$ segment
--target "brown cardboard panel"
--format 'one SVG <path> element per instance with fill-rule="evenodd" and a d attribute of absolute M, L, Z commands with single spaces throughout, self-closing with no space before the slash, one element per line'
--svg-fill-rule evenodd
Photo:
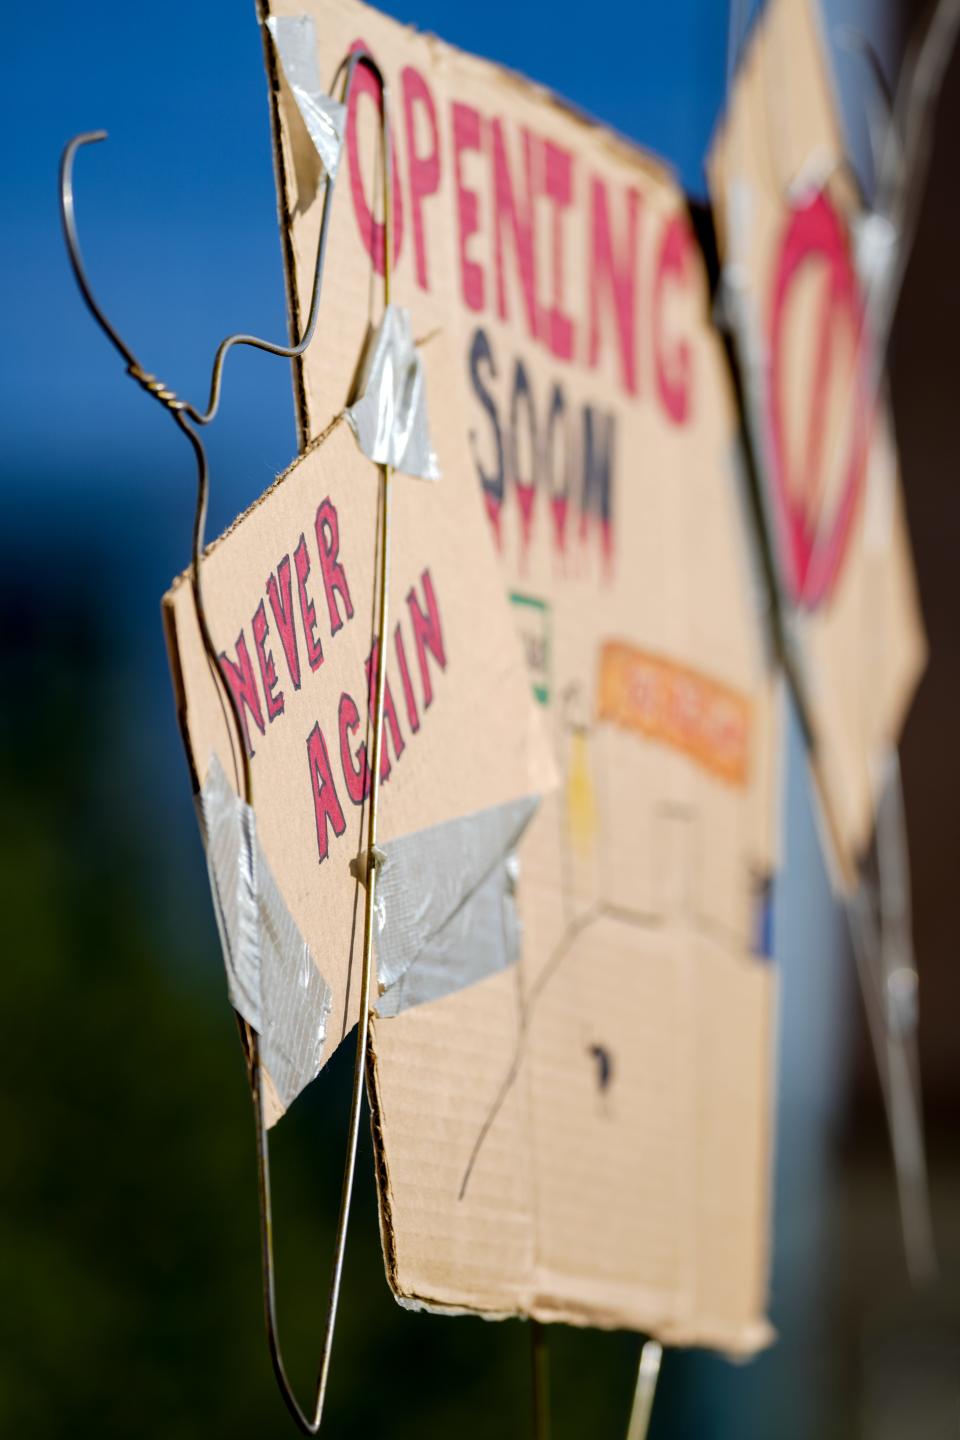
<path fill-rule="evenodd" d="M 387 1022 L 374 1020 L 376 1122 L 383 1163 L 381 1194 L 390 1235 L 390 1280 L 400 1298 L 439 1308 L 533 1315 L 545 1320 L 643 1330 L 672 1343 L 698 1343 L 747 1354 L 771 1338 L 765 1321 L 767 1194 L 774 976 L 769 966 L 728 952 L 707 938 L 675 929 L 640 930 L 628 922 L 602 917 L 579 933 L 533 1006 L 525 1036 L 518 1032 L 514 977 L 505 975 Z M 507 1046 L 490 1044 L 497 1032 L 508 1035 Z"/>
<path fill-rule="evenodd" d="M 395 302 L 407 306 L 438 371 L 430 392 L 431 419 L 450 437 L 441 464 L 456 495 L 482 497 L 487 516 L 471 541 L 495 547 L 533 689 L 563 783 L 545 798 L 521 844 L 518 898 L 524 929 L 520 966 L 442 1000 L 372 1024 L 371 1088 L 387 1276 L 404 1303 L 646 1330 L 666 1339 L 746 1352 L 764 1344 L 774 976 L 754 943 L 776 857 L 777 713 L 737 485 L 735 415 L 721 349 L 709 324 L 706 282 L 680 191 L 661 165 L 519 78 L 399 26 L 353 0 L 271 0 L 270 13 L 313 15 L 324 77 L 358 39 L 370 48 L 388 80 L 397 166 Z M 352 107 L 333 211 L 320 335 L 301 366 L 304 434 L 318 434 L 342 405 L 368 323 L 382 302 L 372 221 L 377 105 L 365 85 Z M 300 196 L 291 159 L 290 118 L 282 91 L 274 90 L 278 175 L 294 270 L 288 277 L 294 317 L 308 296 L 319 206 Z"/>
<path fill-rule="evenodd" d="M 378 471 L 360 453 L 346 423 L 338 423 L 208 550 L 202 567 L 209 626 L 242 699 L 252 759 L 254 808 L 263 851 L 287 905 L 334 996 L 324 1060 L 356 1020 L 363 913 L 349 863 L 365 845 L 363 771 L 369 746 L 367 668 L 372 646 Z M 491 552 L 472 538 L 483 524 L 475 494 L 397 477 L 392 484 L 392 565 L 380 835 L 383 841 L 541 791 L 551 783 L 551 770 Z M 202 646 L 191 587 L 182 576 L 163 601 L 185 738 L 196 780 L 202 784 L 214 753 L 239 786 L 232 727 Z"/>
<path fill-rule="evenodd" d="M 751 36 L 711 156 L 710 179 L 724 259 L 732 279 L 738 346 L 749 385 L 753 424 L 763 462 L 769 520 L 816 745 L 815 776 L 836 879 L 847 887 L 872 833 L 880 766 L 886 749 L 896 744 L 901 724 L 925 662 L 925 645 L 899 491 L 897 459 L 884 390 L 872 398 L 862 286 L 856 277 L 853 226 L 862 206 L 846 162 L 824 50 L 810 0 L 772 0 Z"/>

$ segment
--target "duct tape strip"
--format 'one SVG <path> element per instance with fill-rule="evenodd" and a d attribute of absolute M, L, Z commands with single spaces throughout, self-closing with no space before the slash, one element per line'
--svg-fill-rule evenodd
<path fill-rule="evenodd" d="M 376 888 L 382 906 L 376 939 L 379 981 L 383 991 L 376 1012 L 384 1017 L 455 992 L 513 964 L 519 956 L 520 928 L 515 899 L 518 865 L 515 848 L 540 799 L 530 796 L 413 833 L 385 844 Z"/>
<path fill-rule="evenodd" d="M 199 810 L 218 929 L 220 934 L 231 1004 L 259 1034 L 262 1060 L 284 1109 L 320 1070 L 332 994 L 284 901 L 257 839 L 254 811 L 232 790 L 218 758 L 213 756 L 199 799 Z"/>
<path fill-rule="evenodd" d="M 310 138 L 318 154 L 324 171 L 331 180 L 335 179 L 340 159 L 345 128 L 346 107 L 325 92 L 320 81 L 317 44 L 313 19 L 306 14 L 293 17 L 268 17 L 266 24 L 272 38 L 283 73 Z"/>
<path fill-rule="evenodd" d="M 206 852 L 209 879 L 224 960 L 230 1001 L 234 1009 L 259 1033 L 262 1028 L 259 947 L 259 926 L 255 866 L 256 839 L 254 815 L 250 807 L 243 803 L 230 787 L 218 758 L 213 756 L 203 788 L 197 799 L 198 816 Z"/>
<path fill-rule="evenodd" d="M 345 414 L 363 453 L 374 462 L 390 466 L 407 475 L 433 480 L 441 478 L 438 462 L 431 442 L 422 362 L 413 341 L 409 310 L 389 304 L 376 330 L 369 332 L 361 366 L 356 399 L 346 410 Z"/>

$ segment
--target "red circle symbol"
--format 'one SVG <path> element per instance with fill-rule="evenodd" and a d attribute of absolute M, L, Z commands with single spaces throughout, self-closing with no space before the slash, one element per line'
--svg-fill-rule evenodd
<path fill-rule="evenodd" d="M 842 568 L 864 483 L 872 408 L 868 391 L 863 305 L 846 229 L 825 193 L 821 192 L 792 212 L 783 237 L 773 288 L 771 320 L 769 414 L 773 498 L 782 566 L 788 593 L 797 604 L 811 610 L 830 597 Z M 789 328 L 789 299 L 798 278 L 809 275 L 814 266 L 825 273 L 815 331 L 812 373 L 807 384 L 803 431 L 792 455 L 787 440 L 786 347 Z M 854 359 L 852 384 L 841 378 L 847 392 L 842 414 L 837 415 L 837 398 L 830 388 L 843 373 L 838 364 L 839 343 L 846 338 L 852 339 Z M 842 466 L 833 497 L 828 494 L 828 479 L 837 462 L 837 443 L 843 443 Z M 795 388 L 799 377 L 789 377 Z"/>

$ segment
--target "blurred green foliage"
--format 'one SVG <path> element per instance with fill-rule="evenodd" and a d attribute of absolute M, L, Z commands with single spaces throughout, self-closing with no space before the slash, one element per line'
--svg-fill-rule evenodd
<path fill-rule="evenodd" d="M 68 498 L 24 497 L 0 543 L 0 608 L 5 682 L 0 717 L 0 892 L 5 987 L 0 1121 L 0 1435 L 37 1440 L 76 1434 L 110 1437 L 288 1437 L 295 1433 L 274 1385 L 263 1333 L 252 1115 L 174 713 L 158 612 L 159 597 L 183 556 L 190 498 L 144 481 L 134 501 L 78 485 Z M 861 1346 L 864 1314 L 885 1305 L 880 1344 L 902 1346 L 911 1326 L 883 1126 L 851 1175 L 860 1177 L 856 1207 L 845 1212 L 818 1111 L 803 1096 L 780 1110 L 772 1317 L 781 1342 L 746 1367 L 694 1351 L 666 1355 L 649 1440 L 848 1440 L 862 1433 L 861 1395 L 885 1372 Z M 502 1440 L 531 1435 L 530 1344 L 525 1325 L 409 1313 L 395 1305 L 383 1277 L 369 1136 L 364 1130 L 325 1434 L 373 1440 Z M 281 1328 L 291 1377 L 303 1398 L 312 1390 L 327 1293 L 352 1063 L 345 1045 L 273 1134 Z M 550 1328 L 553 1440 L 623 1440 L 639 1351 L 637 1336 Z M 918 1331 L 924 1366 L 934 1342 Z"/>
<path fill-rule="evenodd" d="M 144 656 L 137 625 L 152 624 L 159 644 L 158 598 L 117 567 L 106 536 L 84 523 L 49 539 L 42 585 L 25 548 L 3 555 L 6 666 L 14 684 L 0 722 L 4 809 L 0 881 L 6 940 L 4 1083 L 0 1094 L 3 1314 L 0 1354 L 0 1435 L 40 1439 L 73 1432 L 108 1437 L 284 1436 L 294 1433 L 270 1374 L 261 1311 L 252 1112 L 210 909 L 185 764 L 176 755 L 175 720 L 155 646 Z M 530 1429 L 529 1342 L 526 1326 L 407 1313 L 396 1306 L 385 1285 L 368 1135 L 365 1131 L 328 1410 L 329 1434 L 364 1436 L 528 1436 Z M 312 1389 L 326 1298 L 352 1062 L 348 1044 L 273 1134 L 281 1322 L 292 1375 L 302 1396 Z M 552 1343 L 557 1436 L 620 1435 L 625 1431 L 637 1346 L 636 1338 L 568 1332 Z M 134 616 L 120 626 L 118 586 Z"/>

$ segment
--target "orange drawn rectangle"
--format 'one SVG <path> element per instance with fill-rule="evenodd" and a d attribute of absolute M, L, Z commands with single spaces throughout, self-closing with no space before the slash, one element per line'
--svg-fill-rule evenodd
<path fill-rule="evenodd" d="M 608 641 L 601 648 L 598 683 L 597 718 L 670 745 L 725 781 L 743 787 L 748 779 L 750 704 L 745 695 L 694 670 L 619 641 Z"/>

